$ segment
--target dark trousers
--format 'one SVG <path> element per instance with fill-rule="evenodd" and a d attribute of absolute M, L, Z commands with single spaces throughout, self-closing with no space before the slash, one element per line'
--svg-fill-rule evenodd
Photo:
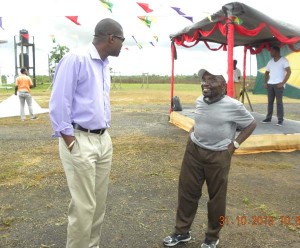
<path fill-rule="evenodd" d="M 268 112 L 266 118 L 266 119 L 270 120 L 272 119 L 274 104 L 275 97 L 276 98 L 277 112 L 278 121 L 283 121 L 284 113 L 283 104 L 283 100 L 282 102 L 284 87 L 281 88 L 277 88 L 277 85 L 268 84 L 268 90 L 267 88 L 268 94 Z"/>
<path fill-rule="evenodd" d="M 178 191 L 178 205 L 176 219 L 175 234 L 185 234 L 189 231 L 195 217 L 197 210 L 199 201 L 202 194 L 202 187 L 205 180 L 207 185 L 209 197 L 209 201 L 207 202 L 208 218 L 208 227 L 206 233 L 206 238 L 210 240 L 217 240 L 219 237 L 219 233 L 222 227 L 220 224 L 220 218 L 225 216 L 228 178 L 231 160 L 231 156 L 227 150 L 223 151 L 214 151 L 203 149 L 198 146 L 189 138 L 184 156 L 180 173 Z"/>

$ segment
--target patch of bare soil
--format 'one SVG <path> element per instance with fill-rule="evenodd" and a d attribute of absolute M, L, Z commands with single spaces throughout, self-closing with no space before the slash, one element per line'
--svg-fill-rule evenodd
<path fill-rule="evenodd" d="M 180 166 L 188 136 L 187 132 L 179 129 L 168 122 L 168 108 L 164 105 L 144 105 L 113 107 L 111 134 L 114 146 L 113 164 L 107 205 L 107 209 L 100 248 L 113 248 L 125 247 L 132 248 L 163 248 L 162 239 L 173 232 L 177 199 L 177 185 Z M 52 132 L 48 115 L 44 114 L 36 121 L 21 123 L 18 118 L 0 121 L 0 170 L 0 248 L 47 248 L 65 248 L 67 219 L 67 209 L 70 197 L 65 178 L 58 155 L 57 140 L 51 137 Z M 224 227 L 221 233 L 220 248 L 276 248 L 283 247 L 300 248 L 300 179 L 300 150 L 289 153 L 267 153 L 233 156 L 229 181 L 227 215 L 224 220 Z M 188 244 L 178 245 L 178 247 L 198 248 L 203 239 L 207 221 L 206 212 L 207 191 L 204 189 L 196 218 L 192 227 L 192 239 Z M 296 105 L 292 113 L 299 113 L 299 109 Z"/>

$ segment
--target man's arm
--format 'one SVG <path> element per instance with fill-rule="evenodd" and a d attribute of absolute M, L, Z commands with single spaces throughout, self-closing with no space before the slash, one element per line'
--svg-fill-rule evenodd
<path fill-rule="evenodd" d="M 288 80 L 291 74 L 291 69 L 292 68 L 288 67 L 286 68 L 285 69 L 286 73 L 285 77 L 283 81 L 276 86 L 279 88 L 284 87 L 285 84 Z"/>
<path fill-rule="evenodd" d="M 267 83 L 269 79 L 269 76 L 270 72 L 268 71 L 266 71 L 264 75 L 264 88 L 268 89 L 267 88 Z"/>
<path fill-rule="evenodd" d="M 242 129 L 238 136 L 236 137 L 235 141 L 241 144 L 251 135 L 255 128 L 256 128 L 257 124 L 256 120 L 253 120 L 251 124 L 246 127 L 247 128 Z M 234 146 L 232 142 L 228 147 L 229 152 L 232 154 L 233 154 L 236 148 Z"/>
<path fill-rule="evenodd" d="M 255 129 L 257 125 L 257 124 L 256 120 L 253 120 L 252 123 L 245 128 L 243 129 L 242 130 L 236 138 L 235 140 L 240 144 L 242 144 L 252 133 Z"/>

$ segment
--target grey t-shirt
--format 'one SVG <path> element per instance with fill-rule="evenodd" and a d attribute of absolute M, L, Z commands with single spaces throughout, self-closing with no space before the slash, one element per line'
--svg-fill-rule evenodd
<path fill-rule="evenodd" d="M 194 143 L 201 147 L 209 150 L 218 151 L 226 150 L 229 144 L 235 139 L 236 131 L 236 127 L 244 128 L 251 124 L 254 118 L 241 102 L 228 96 L 226 96 L 219 101 L 211 104 L 204 103 L 203 96 L 200 96 L 196 101 L 195 121 L 194 130 L 191 134 L 191 138 Z"/>

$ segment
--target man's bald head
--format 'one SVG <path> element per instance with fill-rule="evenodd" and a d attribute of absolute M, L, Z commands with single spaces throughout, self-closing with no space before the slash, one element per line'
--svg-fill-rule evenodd
<path fill-rule="evenodd" d="M 123 33 L 123 29 L 121 25 L 116 21 L 110 18 L 105 18 L 98 22 L 94 30 L 94 35 L 93 44 L 97 50 L 102 60 L 106 59 L 109 56 L 115 56 L 115 57 L 119 56 L 120 50 L 121 52 L 122 45 L 125 39 Z"/>
<path fill-rule="evenodd" d="M 104 35 L 110 34 L 114 34 L 118 35 L 123 34 L 123 30 L 121 25 L 116 21 L 110 18 L 106 18 L 98 22 L 98 23 L 95 28 L 94 32 L 94 36 L 96 37 L 100 37 Z"/>

